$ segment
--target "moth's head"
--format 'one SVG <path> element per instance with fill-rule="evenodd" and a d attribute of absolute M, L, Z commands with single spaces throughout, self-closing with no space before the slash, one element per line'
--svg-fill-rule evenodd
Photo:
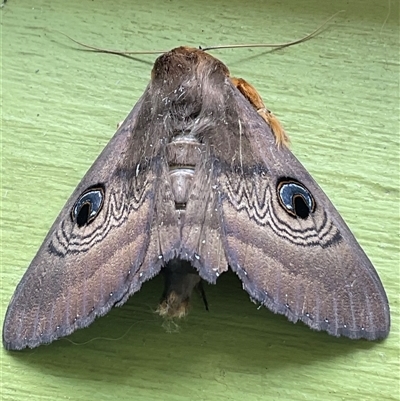
<path fill-rule="evenodd" d="M 151 76 L 153 82 L 157 82 L 165 84 L 168 82 L 174 83 L 177 81 L 183 82 L 186 78 L 194 77 L 198 78 L 203 75 L 220 74 L 224 76 L 229 76 L 229 70 L 222 62 L 202 50 L 194 48 L 181 46 L 165 53 L 158 57 L 154 64 Z"/>
<path fill-rule="evenodd" d="M 224 115 L 225 104 L 228 103 L 225 83 L 229 81 L 229 70 L 223 63 L 202 50 L 186 47 L 179 47 L 161 55 L 155 62 L 152 72 L 152 78 L 149 86 L 148 101 L 151 105 L 152 113 L 161 124 L 166 132 L 173 132 L 190 131 L 194 125 L 198 126 L 199 121 L 209 127 L 216 123 L 215 119 L 210 119 L 217 107 L 221 108 L 220 114 Z"/>

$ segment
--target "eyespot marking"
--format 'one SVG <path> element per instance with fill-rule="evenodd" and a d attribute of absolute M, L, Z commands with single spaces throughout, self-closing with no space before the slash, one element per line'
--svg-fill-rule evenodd
<path fill-rule="evenodd" d="M 96 185 L 86 189 L 79 197 L 75 203 L 71 211 L 71 217 L 74 222 L 76 222 L 79 227 L 82 227 L 91 223 L 97 216 L 103 207 L 105 191 L 103 185 Z"/>
<path fill-rule="evenodd" d="M 277 189 L 277 196 L 280 204 L 285 211 L 290 215 L 296 218 L 307 219 L 310 214 L 314 212 L 316 207 L 315 200 L 310 191 L 305 186 L 295 179 L 289 178 L 283 178 L 278 182 Z"/>

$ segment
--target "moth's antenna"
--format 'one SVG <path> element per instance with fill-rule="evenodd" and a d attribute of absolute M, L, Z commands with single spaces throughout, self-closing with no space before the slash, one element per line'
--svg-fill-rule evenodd
<path fill-rule="evenodd" d="M 304 42 L 318 35 L 328 23 L 340 13 L 344 12 L 344 9 L 336 13 L 327 20 L 311 33 L 299 39 L 292 41 L 283 43 L 271 44 L 260 43 L 258 44 L 244 44 L 222 45 L 213 46 L 205 47 L 199 47 L 199 49 L 205 51 L 221 49 L 234 48 L 252 48 L 257 47 L 280 48 L 288 47 L 296 44 Z M 123 51 L 108 49 L 101 48 L 89 45 L 79 41 L 60 31 L 56 30 L 55 31 L 66 37 L 73 42 L 83 47 L 95 52 L 125 56 L 153 54 L 162 54 L 168 51 L 158 51 L 154 50 L 144 51 Z"/>
<path fill-rule="evenodd" d="M 102 53 L 119 55 L 124 56 L 136 55 L 155 54 L 162 54 L 168 52 L 166 51 L 158 51 L 154 50 L 146 51 L 123 51 L 108 49 L 101 48 L 89 45 L 78 41 L 66 34 L 60 31 L 56 30 L 55 31 L 66 37 L 73 42 L 83 47 L 93 51 Z"/>
<path fill-rule="evenodd" d="M 241 44 L 225 45 L 221 45 L 205 47 L 200 47 L 201 50 L 205 51 L 221 49 L 234 48 L 252 48 L 257 47 L 278 48 L 282 48 L 287 47 L 307 41 L 321 33 L 324 27 L 334 18 L 339 14 L 346 10 L 341 10 L 334 14 L 327 20 L 312 32 L 309 34 L 299 39 L 292 41 L 283 43 L 271 44 L 265 44 L 261 43 L 253 44 Z"/>

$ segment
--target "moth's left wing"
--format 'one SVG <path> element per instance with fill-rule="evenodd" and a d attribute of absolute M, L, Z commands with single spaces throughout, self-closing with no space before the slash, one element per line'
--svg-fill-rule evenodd
<path fill-rule="evenodd" d="M 157 219 L 155 208 L 156 189 L 164 193 L 162 167 L 156 147 L 158 141 L 152 137 L 145 117 L 142 123 L 138 120 L 142 111 L 146 92 L 82 180 L 64 207 L 15 291 L 6 314 L 3 330 L 3 343 L 6 349 L 31 348 L 69 334 L 78 328 L 88 326 L 95 318 L 108 312 L 113 305 L 123 303 L 131 293 L 139 290 L 142 282 L 157 273 L 162 265 L 159 242 L 152 237 L 159 237 L 152 228 Z M 162 235 L 173 240 L 173 233 L 167 234 L 164 230 Z M 144 268 L 143 262 L 147 254 L 145 272 L 139 270 Z"/>

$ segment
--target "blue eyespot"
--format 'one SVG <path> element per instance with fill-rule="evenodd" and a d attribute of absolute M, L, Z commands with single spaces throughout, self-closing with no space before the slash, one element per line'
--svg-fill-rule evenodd
<path fill-rule="evenodd" d="M 277 188 L 278 199 L 281 205 L 285 210 L 288 213 L 294 217 L 305 219 L 315 210 L 315 199 L 307 188 L 297 180 L 290 178 L 284 178 L 279 181 Z"/>
<path fill-rule="evenodd" d="M 96 217 L 102 208 L 104 201 L 104 188 L 98 185 L 97 186 L 91 187 L 87 189 L 83 192 L 75 203 L 71 211 L 71 216 L 72 220 L 76 222 L 79 227 L 87 225 L 93 221 Z"/>

